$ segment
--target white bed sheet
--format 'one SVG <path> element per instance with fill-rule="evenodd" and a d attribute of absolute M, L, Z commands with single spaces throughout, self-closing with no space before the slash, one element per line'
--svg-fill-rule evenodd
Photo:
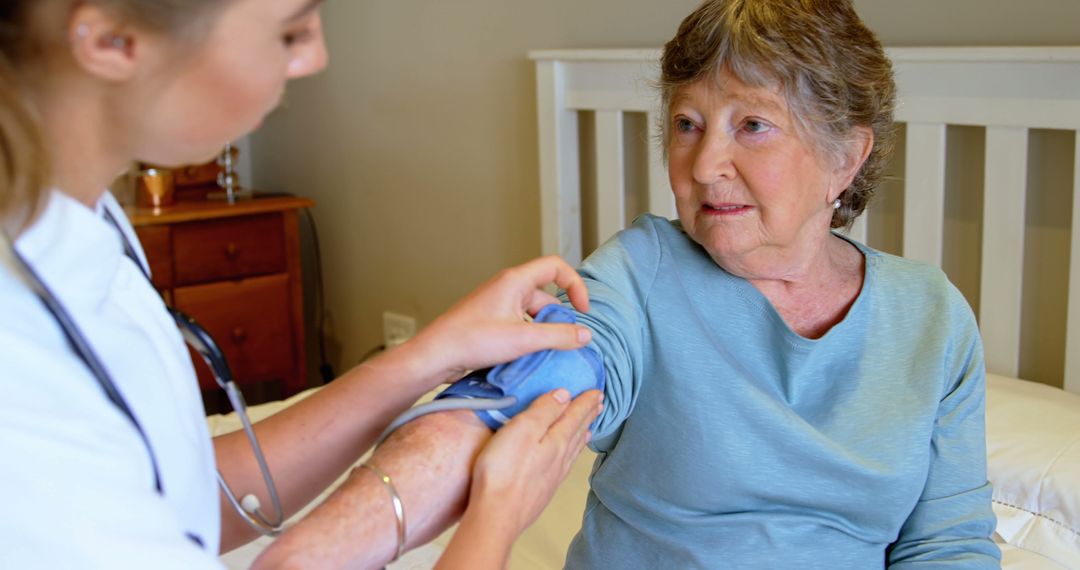
<path fill-rule="evenodd" d="M 994 486 L 993 496 L 998 535 L 1009 544 L 1057 562 L 1062 567 L 1080 569 L 1080 396 L 1040 384 L 990 374 L 987 379 L 987 438 L 989 477 Z"/>
<path fill-rule="evenodd" d="M 1005 543 L 997 542 L 1002 551 L 1002 570 L 1070 570 L 1069 567 L 1062 565 L 1051 559 L 1034 552 Z"/>

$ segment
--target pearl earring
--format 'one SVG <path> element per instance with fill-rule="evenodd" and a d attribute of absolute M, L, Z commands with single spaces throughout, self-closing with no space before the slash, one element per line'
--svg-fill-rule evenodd
<path fill-rule="evenodd" d="M 110 46 L 116 49 L 127 49 L 129 45 L 128 39 L 124 37 L 120 36 L 112 36 L 107 39 Z"/>
<path fill-rule="evenodd" d="M 838 197 L 837 199 L 833 201 L 832 205 L 833 209 L 838 209 L 840 208 L 842 204 L 841 200 Z"/>

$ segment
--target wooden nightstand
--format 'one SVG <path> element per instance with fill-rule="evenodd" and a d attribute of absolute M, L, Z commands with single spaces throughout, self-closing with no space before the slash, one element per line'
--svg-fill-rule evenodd
<path fill-rule="evenodd" d="M 291 196 L 272 196 L 243 200 L 233 204 L 210 201 L 181 202 L 158 210 L 131 208 L 127 211 L 149 259 L 154 285 L 163 293 L 167 303 L 187 313 L 207 329 L 225 353 L 238 385 L 280 381 L 285 397 L 306 388 L 306 369 L 298 210 L 315 205 L 311 199 Z M 218 388 L 204 362 L 193 354 L 202 390 Z"/>

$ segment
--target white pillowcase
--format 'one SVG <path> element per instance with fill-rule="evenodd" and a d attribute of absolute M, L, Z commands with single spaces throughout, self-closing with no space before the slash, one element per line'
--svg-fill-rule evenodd
<path fill-rule="evenodd" d="M 1050 386 L 987 374 L 987 437 L 989 478 L 993 485 L 993 506 L 998 519 L 997 532 L 1008 544 L 1043 555 L 1069 568 L 1080 568 L 1080 396 Z"/>

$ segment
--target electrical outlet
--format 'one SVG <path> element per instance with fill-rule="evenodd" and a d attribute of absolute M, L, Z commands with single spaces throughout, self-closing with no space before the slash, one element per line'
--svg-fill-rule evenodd
<path fill-rule="evenodd" d="M 388 311 L 383 313 L 383 323 L 384 345 L 388 348 L 400 345 L 416 334 L 417 323 L 416 319 L 410 316 L 398 314 L 393 312 Z"/>

